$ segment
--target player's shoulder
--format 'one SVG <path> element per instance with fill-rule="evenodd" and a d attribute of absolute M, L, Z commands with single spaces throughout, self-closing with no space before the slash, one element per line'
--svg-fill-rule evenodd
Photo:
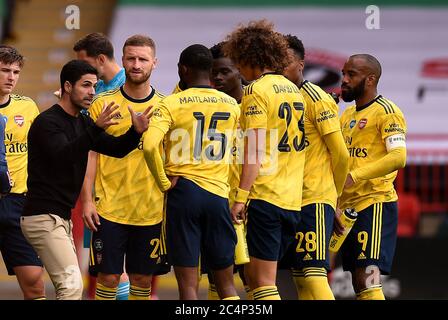
<path fill-rule="evenodd" d="M 376 98 L 375 102 L 381 107 L 377 109 L 379 110 L 379 112 L 383 115 L 392 115 L 394 114 L 402 116 L 403 114 L 401 110 L 394 102 L 389 99 L 386 98 L 381 95 L 380 95 Z"/>
<path fill-rule="evenodd" d="M 158 100 L 156 104 L 155 105 L 155 112 L 160 112 L 159 109 L 165 109 L 167 110 L 172 114 L 179 110 L 178 104 L 182 104 L 183 98 L 185 101 L 185 95 L 184 91 L 167 95 L 165 95 L 157 91 L 154 95 Z"/>
<path fill-rule="evenodd" d="M 256 93 L 262 93 L 266 86 L 266 78 L 262 76 L 262 77 L 259 78 L 253 81 L 244 87 L 244 92 L 243 94 L 247 96 Z"/>
<path fill-rule="evenodd" d="M 225 93 L 215 89 L 215 93 L 219 99 L 220 102 L 226 105 L 229 110 L 238 114 L 239 114 L 241 109 L 240 105 L 235 98 Z"/>
<path fill-rule="evenodd" d="M 324 102 L 335 103 L 333 98 L 319 86 L 307 80 L 305 80 L 300 87 L 300 90 L 303 95 L 308 97 L 314 102 L 322 101 Z"/>
<path fill-rule="evenodd" d="M 174 101 L 179 101 L 179 99 L 189 94 L 187 93 L 186 95 L 185 91 L 181 91 L 173 93 L 166 95 L 164 95 L 160 93 L 159 97 L 161 98 L 159 102 L 165 103 L 176 102 Z"/>
<path fill-rule="evenodd" d="M 92 103 L 92 104 L 96 102 L 97 101 L 101 101 L 105 99 L 108 99 L 120 93 L 120 87 L 118 87 L 113 89 L 105 91 L 96 95 L 93 100 Z"/>
<path fill-rule="evenodd" d="M 36 115 L 40 112 L 39 111 L 38 107 L 34 100 L 29 97 L 21 95 L 15 94 L 11 94 L 10 99 L 11 97 L 11 102 L 15 104 L 14 110 L 22 112 L 28 114 L 32 114 Z"/>
<path fill-rule="evenodd" d="M 19 102 L 24 103 L 37 104 L 34 101 L 34 100 L 29 97 L 17 94 L 11 94 L 10 97 L 11 97 L 11 101 Z"/>
<path fill-rule="evenodd" d="M 159 91 L 155 89 L 154 90 L 154 97 L 155 97 L 160 100 L 164 100 L 162 99 L 166 98 L 166 95 Z"/>

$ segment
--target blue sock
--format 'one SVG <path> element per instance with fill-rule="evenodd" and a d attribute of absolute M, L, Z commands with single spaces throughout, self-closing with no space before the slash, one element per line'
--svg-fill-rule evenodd
<path fill-rule="evenodd" d="M 130 285 L 129 281 L 125 282 L 120 282 L 117 290 L 116 300 L 128 300 Z"/>

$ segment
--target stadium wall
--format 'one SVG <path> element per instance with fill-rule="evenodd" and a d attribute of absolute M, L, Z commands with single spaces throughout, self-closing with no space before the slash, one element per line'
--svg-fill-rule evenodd
<path fill-rule="evenodd" d="M 408 145 L 410 163 L 422 161 L 419 151 L 448 150 L 448 127 L 445 123 L 448 118 L 448 108 L 444 105 L 448 95 L 448 43 L 444 40 L 448 26 L 448 8 L 446 1 L 376 1 L 379 11 L 379 29 L 369 29 L 365 24 L 369 16 L 364 5 L 354 6 L 355 1 L 347 0 L 340 2 L 338 6 L 329 1 L 301 1 L 301 6 L 294 5 L 295 1 L 280 0 L 275 2 L 276 7 L 266 7 L 271 1 L 257 1 L 257 6 L 251 6 L 255 1 L 226 1 L 226 6 L 214 7 L 209 0 L 182 1 L 182 7 L 178 7 L 180 1 L 157 1 L 121 0 L 117 8 L 110 35 L 116 48 L 117 58 L 121 59 L 121 47 L 128 36 L 137 33 L 147 34 L 156 41 L 159 64 L 152 76 L 152 84 L 165 93 L 170 93 L 177 82 L 177 62 L 181 50 L 190 44 L 199 43 L 210 46 L 224 39 L 227 33 L 240 23 L 255 19 L 266 18 L 274 22 L 279 32 L 295 34 L 303 40 L 307 51 L 307 63 L 306 78 L 319 84 L 327 82 L 327 90 L 338 90 L 341 67 L 348 56 L 354 53 L 366 52 L 375 55 L 382 64 L 384 70 L 378 91 L 401 107 L 407 118 L 409 132 Z M 436 154 L 439 162 L 448 162 L 448 152 Z M 345 107 L 342 103 L 341 110 Z"/>

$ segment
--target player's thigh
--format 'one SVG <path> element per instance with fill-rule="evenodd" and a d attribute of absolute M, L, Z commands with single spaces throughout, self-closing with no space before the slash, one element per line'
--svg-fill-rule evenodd
<path fill-rule="evenodd" d="M 352 271 L 358 268 L 365 268 L 369 266 L 377 266 L 380 270 L 382 274 L 389 274 L 391 269 L 396 245 L 398 217 L 397 202 L 386 202 L 384 203 L 376 203 L 359 212 L 357 220 L 341 248 L 343 261 L 344 270 Z"/>
<path fill-rule="evenodd" d="M 129 230 L 129 226 L 104 219 L 100 215 L 100 223 L 97 227 L 98 230 L 93 232 L 89 255 L 89 271 L 91 275 L 96 276 L 99 272 L 107 274 L 122 274 L 123 270 L 124 258 L 130 232 Z"/>
<path fill-rule="evenodd" d="M 295 267 L 301 269 L 311 267 L 324 268 L 330 270 L 328 249 L 329 247 L 329 242 L 333 228 L 334 214 L 334 210 L 330 205 L 321 203 L 315 203 L 302 207 L 301 213 L 301 220 L 298 227 L 294 242 L 296 263 Z"/>
<path fill-rule="evenodd" d="M 1 242 L 0 249 L 9 275 L 15 275 L 14 268 L 25 266 L 31 266 L 42 267 L 42 263 L 37 254 L 32 246 L 24 236 L 20 224 L 21 216 L 25 200 L 25 196 L 20 194 L 9 194 L 0 199 L 1 230 Z"/>
<path fill-rule="evenodd" d="M 263 260 L 274 261 L 278 261 L 281 249 L 282 241 L 282 222 L 281 217 L 282 209 L 274 205 L 262 200 L 250 200 L 247 209 L 247 235 L 246 235 L 248 246 L 250 256 Z"/>
<path fill-rule="evenodd" d="M 160 241 L 162 222 L 155 225 L 143 226 L 130 226 L 130 231 L 126 254 L 126 269 L 127 273 L 132 274 L 151 275 L 155 273 L 162 262 L 160 254 L 160 247 L 161 243 Z"/>
<path fill-rule="evenodd" d="M 202 253 L 204 256 L 208 267 L 209 267 L 213 270 L 220 270 L 233 265 L 235 248 L 237 239 L 235 230 L 231 218 L 228 199 L 215 195 L 204 190 L 205 191 L 204 200 L 206 200 L 203 204 L 201 220 L 201 228 L 202 236 L 201 243 Z"/>
<path fill-rule="evenodd" d="M 294 243 L 295 238 L 301 219 L 301 212 L 292 210 L 279 209 L 282 228 L 281 233 L 281 240 L 279 254 L 279 258 L 277 259 L 282 259 L 285 254 Z"/>
<path fill-rule="evenodd" d="M 174 188 L 169 191 L 167 196 L 166 219 L 166 233 L 167 255 L 169 263 L 174 266 L 185 267 L 197 267 L 199 264 L 199 260 L 201 240 L 200 220 L 201 208 L 200 204 L 203 202 L 203 196 L 202 189 L 190 180 L 181 177 Z"/>

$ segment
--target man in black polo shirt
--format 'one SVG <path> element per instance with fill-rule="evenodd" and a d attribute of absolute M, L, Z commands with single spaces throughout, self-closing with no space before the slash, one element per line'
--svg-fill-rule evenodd
<path fill-rule="evenodd" d="M 115 157 L 123 157 L 138 146 L 142 133 L 148 129 L 150 108 L 138 115 L 129 107 L 133 124 L 126 133 L 118 137 L 108 135 L 104 130 L 111 125 L 117 124 L 114 120 L 116 107 L 113 102 L 105 107 L 95 123 L 86 113 L 95 94 L 95 85 L 98 79 L 96 70 L 87 63 L 79 60 L 74 60 L 67 63 L 62 69 L 60 77 L 62 93 L 61 101 L 38 116 L 31 127 L 28 138 L 28 194 L 21 220 L 22 232 L 39 255 L 55 286 L 57 299 L 81 299 L 83 285 L 75 250 L 72 231 L 71 212 L 79 195 L 84 178 L 89 150 Z"/>

